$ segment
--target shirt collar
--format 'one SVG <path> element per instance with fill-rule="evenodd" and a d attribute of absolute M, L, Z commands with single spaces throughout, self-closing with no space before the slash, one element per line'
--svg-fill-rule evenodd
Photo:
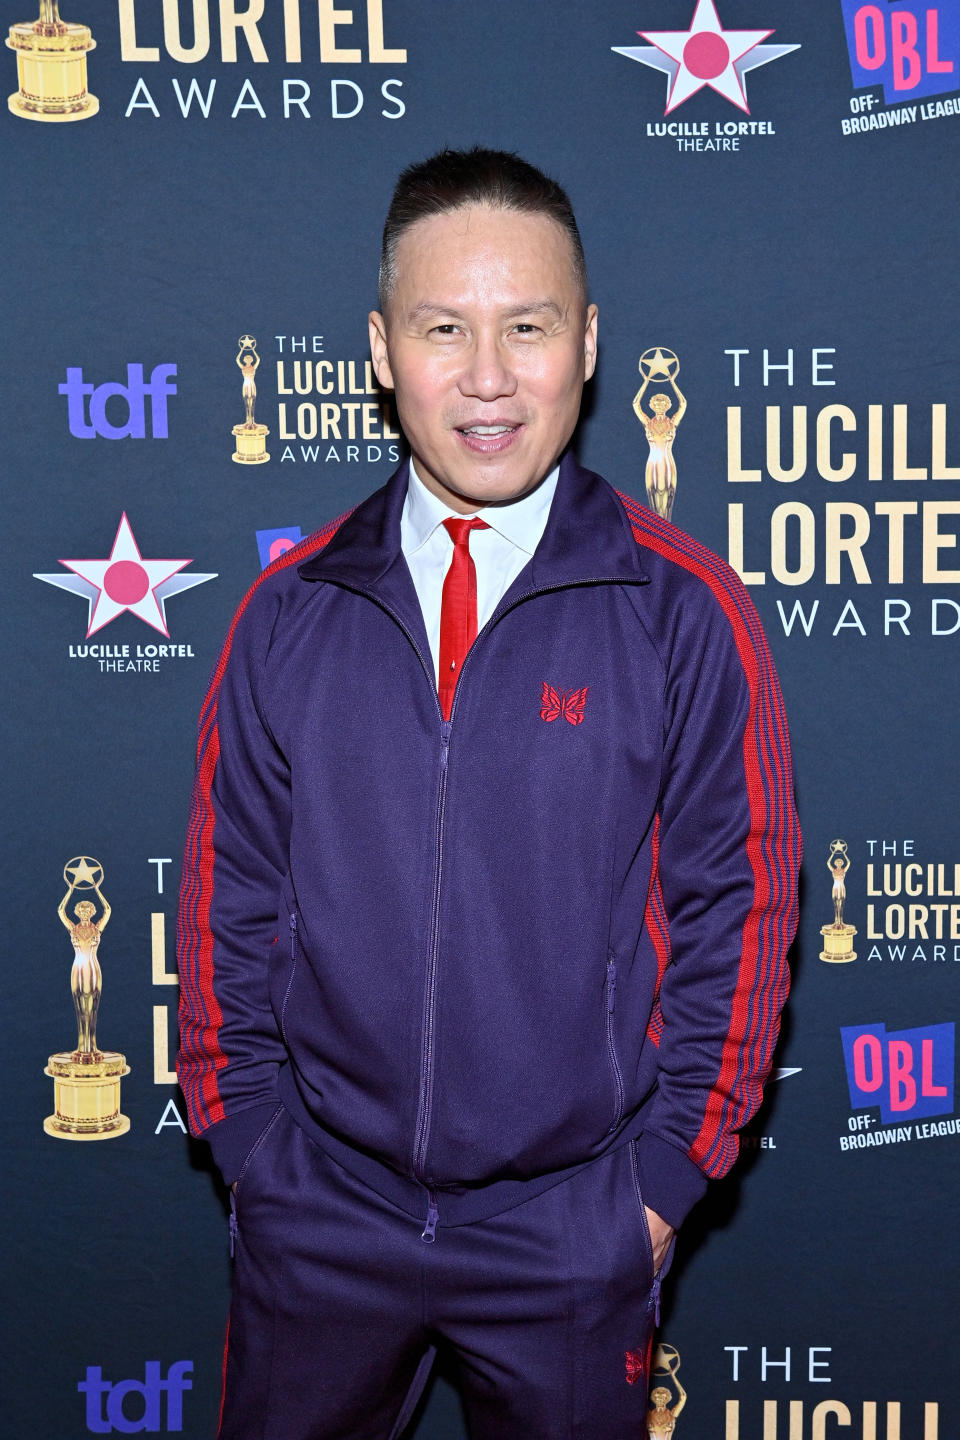
<path fill-rule="evenodd" d="M 487 506 L 478 512 L 489 526 L 528 555 L 533 556 L 545 529 L 556 487 L 559 471 L 559 464 L 533 491 L 508 504 Z M 447 518 L 466 518 L 447 506 L 425 486 L 416 471 L 412 456 L 409 462 L 409 482 L 401 516 L 401 547 L 405 556 L 415 553 Z"/>

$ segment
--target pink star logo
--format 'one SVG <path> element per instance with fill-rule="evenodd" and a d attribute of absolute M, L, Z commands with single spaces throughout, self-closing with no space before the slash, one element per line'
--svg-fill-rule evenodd
<path fill-rule="evenodd" d="M 65 560 L 58 562 L 73 573 L 36 574 L 35 578 L 82 596 L 89 601 L 86 639 L 128 610 L 169 639 L 165 613 L 165 601 L 172 595 L 215 578 L 214 574 L 180 574 L 190 559 L 143 559 L 128 519 L 124 511 L 108 558 Z"/>
<path fill-rule="evenodd" d="M 668 89 L 665 115 L 669 113 L 707 85 L 749 115 L 744 76 L 747 72 L 800 47 L 796 45 L 763 45 L 774 30 L 723 30 L 714 0 L 698 0 L 688 31 L 637 32 L 651 43 L 650 47 L 613 47 L 617 52 L 668 75 Z"/>

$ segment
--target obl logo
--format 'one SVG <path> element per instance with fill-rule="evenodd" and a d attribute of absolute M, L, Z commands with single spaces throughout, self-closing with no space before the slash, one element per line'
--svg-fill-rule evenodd
<path fill-rule="evenodd" d="M 149 397 L 151 404 L 151 434 L 153 438 L 168 438 L 167 397 L 177 393 L 176 385 L 171 383 L 177 372 L 176 364 L 161 364 L 154 367 L 148 381 L 144 380 L 143 364 L 127 364 L 127 385 L 116 382 L 106 382 L 96 386 L 83 380 L 83 367 L 67 367 L 67 381 L 59 385 L 58 393 L 67 397 L 69 431 L 75 438 L 94 438 L 98 436 L 112 440 L 127 438 L 146 438 L 145 399 Z M 106 415 L 107 402 L 114 396 L 126 403 L 127 417 L 125 423 L 118 425 L 111 422 Z M 89 407 L 84 403 L 89 398 Z"/>
<path fill-rule="evenodd" d="M 895 1125 L 905 1118 L 918 1119 L 953 1113 L 954 1086 L 955 1022 L 946 1022 L 887 1033 L 884 1023 L 841 1027 L 841 1033 L 851 1104 L 854 1109 L 880 1106 L 882 1123 Z"/>
<path fill-rule="evenodd" d="M 192 1388 L 193 1362 L 182 1360 L 173 1363 L 164 1380 L 159 1361 L 146 1361 L 144 1382 L 133 1379 L 112 1383 L 103 1379 L 101 1366 L 87 1366 L 85 1381 L 78 1382 L 78 1390 L 86 1395 L 86 1427 L 89 1432 L 100 1434 L 118 1432 L 126 1434 L 139 1433 L 179 1432 L 183 1430 L 183 1393 Z M 142 1410 L 132 1418 L 123 1410 L 127 1395 L 142 1396 Z M 167 1396 L 165 1427 L 162 1421 L 162 1395 L 165 1391 Z"/>

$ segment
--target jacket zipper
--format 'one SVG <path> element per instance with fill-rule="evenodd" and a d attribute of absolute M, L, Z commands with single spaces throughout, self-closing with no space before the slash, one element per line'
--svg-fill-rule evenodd
<path fill-rule="evenodd" d="M 435 1052 L 434 1047 L 435 1011 L 443 853 L 443 830 L 448 759 L 452 723 L 466 667 L 469 663 L 476 647 L 476 640 L 464 658 L 454 692 L 449 721 L 441 721 L 441 743 L 436 830 L 436 863 L 422 1038 L 420 1084 L 414 1148 L 414 1175 L 425 1184 L 425 1159 L 432 1115 Z M 531 590 L 517 597 L 502 611 L 497 608 L 479 634 L 477 640 L 520 602 L 537 595 L 571 587 L 555 586 Z M 612 1130 L 619 1121 L 622 1107 L 622 1079 L 612 1044 L 612 982 L 608 971 L 608 1042 L 618 1086 L 618 1115 Z M 428 1209 L 427 1222 L 421 1239 L 434 1242 L 437 1219 L 434 1193 L 428 1190 Z M 413 637 L 393 611 L 384 606 L 407 636 L 416 651 L 436 695 L 432 663 L 429 668 Z"/>
<path fill-rule="evenodd" d="M 443 720 L 441 711 L 441 744 L 439 762 L 439 778 L 435 833 L 436 860 L 422 1037 L 420 1083 L 413 1161 L 414 1175 L 425 1185 L 425 1162 L 432 1116 L 435 1051 L 434 1044 L 436 993 L 439 952 L 440 916 L 444 849 L 443 834 L 449 751 L 452 724 L 464 671 L 474 650 L 472 645 L 464 659 L 454 692 L 449 720 Z M 435 1241 L 437 1214 L 434 1191 L 428 1192 L 428 1209 L 427 1222 L 421 1238 L 429 1242 Z M 422 654 L 408 632 L 433 686 L 433 668 L 428 670 Z"/>
<path fill-rule="evenodd" d="M 438 792 L 435 833 L 436 857 L 431 919 L 430 944 L 428 958 L 422 1036 L 419 1098 L 413 1160 L 415 1174 L 423 1183 L 425 1156 L 429 1134 L 433 1100 L 435 1008 L 438 960 L 443 854 L 443 828 L 451 722 L 442 720 Z M 428 1211 L 428 1223 L 423 1238 L 435 1238 L 431 1230 Z"/>
<path fill-rule="evenodd" d="M 606 1035 L 609 1055 L 614 1077 L 616 1090 L 616 1100 L 615 1115 L 607 1133 L 612 1133 L 620 1122 L 623 1108 L 623 1079 L 616 1052 L 613 1031 L 613 1020 L 615 1005 L 616 963 L 611 957 L 607 963 L 606 986 Z"/>

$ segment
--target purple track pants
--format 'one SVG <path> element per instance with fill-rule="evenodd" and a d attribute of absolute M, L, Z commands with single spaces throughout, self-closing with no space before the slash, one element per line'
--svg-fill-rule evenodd
<path fill-rule="evenodd" d="M 433 1242 L 424 1239 L 427 1196 L 417 1215 L 378 1194 L 339 1165 L 281 1109 L 256 1146 L 240 1179 L 235 1200 L 235 1266 L 225 1370 L 220 1440 L 393 1440 L 401 1435 L 427 1378 L 436 1347 L 444 1346 L 454 1362 L 472 1440 L 622 1440 L 645 1437 L 649 1359 L 659 1278 L 654 1282 L 650 1242 L 631 1142 L 506 1212 L 466 1224 L 445 1224 L 443 1194 Z"/>

